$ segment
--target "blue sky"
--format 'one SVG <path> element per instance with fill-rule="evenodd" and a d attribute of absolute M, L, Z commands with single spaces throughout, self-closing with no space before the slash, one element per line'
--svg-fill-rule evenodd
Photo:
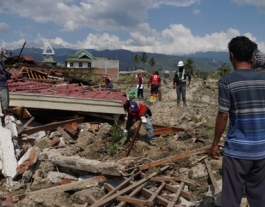
<path fill-rule="evenodd" d="M 234 37 L 240 35 L 245 35 L 257 43 L 261 51 L 265 53 L 265 0 L 39 0 L 35 1 L 29 0 L 0 0 L 0 46 L 9 49 L 14 49 L 21 48 L 25 40 L 27 41 L 26 47 L 35 47 L 44 49 L 49 40 L 53 48 L 93 49 L 100 50 L 111 49 L 125 49 L 133 51 L 159 53 L 173 55 L 184 55 L 198 52 L 215 51 L 227 51 L 227 43 Z"/>

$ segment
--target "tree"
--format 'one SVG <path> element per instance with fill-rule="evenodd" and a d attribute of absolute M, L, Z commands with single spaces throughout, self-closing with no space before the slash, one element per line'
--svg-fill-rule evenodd
<path fill-rule="evenodd" d="M 154 67 L 156 63 L 154 58 L 152 57 L 149 61 L 150 66 L 153 67 Z"/>
<path fill-rule="evenodd" d="M 146 52 L 143 52 L 140 58 L 142 63 L 145 64 L 146 64 L 147 60 L 148 60 L 148 56 L 147 56 Z"/>
<path fill-rule="evenodd" d="M 194 71 L 195 65 L 194 66 L 194 61 L 190 58 L 188 58 L 185 63 L 184 65 L 185 67 L 192 76 L 196 78 L 196 75 Z"/>
<path fill-rule="evenodd" d="M 223 63 L 221 67 L 217 69 L 218 72 L 220 77 L 226 76 L 225 75 L 230 73 L 231 71 L 231 69 L 229 65 L 225 63 Z"/>
<path fill-rule="evenodd" d="M 137 65 L 139 62 L 139 58 L 138 54 L 135 54 L 134 57 L 133 62 Z"/>

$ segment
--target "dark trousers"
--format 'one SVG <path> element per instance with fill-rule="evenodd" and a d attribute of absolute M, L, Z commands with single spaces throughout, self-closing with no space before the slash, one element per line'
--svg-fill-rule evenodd
<path fill-rule="evenodd" d="M 158 85 L 151 85 L 151 88 L 150 95 L 157 96 L 159 87 Z"/>
<path fill-rule="evenodd" d="M 246 196 L 249 203 L 251 207 L 265 207 L 265 159 L 259 160 L 243 160 L 232 158 L 227 156 L 223 156 L 222 177 L 222 190 L 221 207 L 239 207 L 241 202 L 242 197 L 245 189 Z"/>
<path fill-rule="evenodd" d="M 182 95 L 182 97 L 183 103 L 186 104 L 186 83 L 184 84 L 180 84 L 176 85 L 177 100 L 177 104 L 180 104 L 180 99 Z"/>
<path fill-rule="evenodd" d="M 143 98 L 143 89 L 138 89 L 138 98 Z"/>

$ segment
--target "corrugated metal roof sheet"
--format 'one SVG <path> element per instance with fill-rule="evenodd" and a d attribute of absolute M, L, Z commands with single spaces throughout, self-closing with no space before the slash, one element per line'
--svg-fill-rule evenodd
<path fill-rule="evenodd" d="M 58 98 L 65 98 L 65 100 L 70 100 L 75 99 L 76 103 L 80 102 L 84 103 L 83 100 L 87 98 L 90 102 L 97 101 L 102 101 L 104 112 L 105 113 L 106 109 L 110 103 L 107 102 L 115 102 L 116 105 L 123 109 L 122 105 L 127 101 L 126 94 L 121 92 L 101 91 L 89 91 L 76 84 L 68 84 L 57 86 L 51 84 L 35 82 L 31 81 L 20 82 L 16 82 L 11 79 L 8 83 L 10 92 L 10 97 L 12 97 L 10 107 L 13 104 L 21 104 L 27 107 L 32 106 L 30 102 L 31 99 L 37 101 L 38 97 L 40 100 L 45 97 L 45 102 L 49 103 L 49 97 L 54 101 L 59 100 Z M 88 110 L 95 112 L 102 112 L 102 109 L 98 108 L 99 109 L 88 107 L 89 102 L 86 103 Z M 24 95 L 22 96 L 25 101 L 19 99 L 20 95 L 18 94 Z M 67 104 L 66 102 L 62 103 L 60 99 L 60 104 Z M 33 99 L 32 95 L 37 95 Z M 33 107 L 38 108 L 38 104 Z M 75 111 L 80 111 L 77 107 Z M 112 109 L 110 109 L 109 113 L 112 113 Z M 96 104 L 99 106 L 101 104 Z"/>

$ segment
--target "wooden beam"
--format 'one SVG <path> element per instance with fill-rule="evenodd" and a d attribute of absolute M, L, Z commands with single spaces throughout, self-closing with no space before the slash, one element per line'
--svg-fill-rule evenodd
<path fill-rule="evenodd" d="M 189 200 L 191 200 L 192 196 L 192 194 L 186 191 L 184 191 L 182 190 L 180 195 L 185 198 Z M 176 193 L 178 190 L 178 188 L 176 188 L 168 184 L 166 184 L 165 186 L 165 190 L 166 189 L 174 193 Z"/>
<path fill-rule="evenodd" d="M 110 191 L 109 193 L 102 197 L 99 201 L 101 201 L 117 192 L 118 191 L 122 190 L 123 189 L 128 186 L 130 181 L 131 181 L 131 178 L 127 179 L 115 188 Z M 104 186 L 105 188 L 105 183 Z"/>
<path fill-rule="evenodd" d="M 147 200 L 151 202 L 151 206 L 154 206 L 154 202 L 153 202 L 158 195 L 163 189 L 166 183 L 164 181 L 159 187 L 152 195 L 152 196 Z M 147 205 L 149 204 L 148 202 Z"/>
<path fill-rule="evenodd" d="M 210 178 L 213 186 L 214 188 L 214 194 L 215 196 L 221 192 L 222 190 L 218 185 L 215 178 L 212 170 L 209 163 L 208 159 L 206 159 L 208 158 L 204 159 L 204 161 L 206 165 L 208 172 Z"/>
<path fill-rule="evenodd" d="M 140 180 L 124 189 L 120 191 L 119 191 L 103 200 L 99 201 L 98 202 L 91 205 L 91 207 L 99 207 L 103 206 L 108 203 L 114 200 L 119 196 L 121 196 L 121 195 L 130 191 L 135 188 L 136 188 L 146 182 L 151 178 L 159 173 L 159 172 L 155 172 L 151 174 L 147 176 L 147 177 Z M 160 173 L 161 172 L 167 169 L 170 166 L 166 166 L 161 169 L 160 169 Z"/>
<path fill-rule="evenodd" d="M 138 134 L 141 126 L 142 124 L 142 122 L 141 119 L 136 130 L 133 137 L 128 149 L 125 156 L 128 157 L 130 153 L 131 149 L 132 148 Z"/>
<path fill-rule="evenodd" d="M 129 197 L 133 197 L 134 196 L 142 190 L 142 188 L 148 183 L 145 183 L 141 185 L 133 190 L 129 195 Z M 121 207 L 125 206 L 126 202 L 124 201 L 120 202 L 116 207 Z"/>
<path fill-rule="evenodd" d="M 171 202 L 167 200 L 161 196 L 158 195 L 155 200 L 160 204 L 163 206 L 166 206 Z M 153 192 L 145 188 L 143 188 L 142 191 L 142 195 L 143 195 L 148 198 L 152 196 Z"/>
<path fill-rule="evenodd" d="M 190 200 L 192 196 L 191 193 L 190 193 L 186 191 L 182 190 L 181 192 L 181 196 L 189 200 Z M 174 193 L 176 193 L 178 189 L 179 188 L 176 188 L 168 184 L 166 184 L 165 186 L 165 190 L 166 189 Z M 141 172 L 140 175 L 141 179 L 142 178 L 146 176 L 146 174 Z M 154 177 L 150 179 L 151 181 L 155 182 L 157 181 L 152 181 L 157 179 L 155 178 L 157 177 Z M 183 181 L 185 182 L 184 179 Z M 158 181 L 161 182 L 163 181 Z"/>
<path fill-rule="evenodd" d="M 23 127 L 18 130 L 18 134 L 19 134 L 32 122 L 35 118 L 36 117 L 31 117 L 23 126 Z M 23 110 L 24 110 L 24 109 L 23 108 Z"/>
<path fill-rule="evenodd" d="M 73 122 L 82 123 L 84 121 L 84 117 L 79 117 L 77 118 L 68 120 L 59 122 L 52 123 L 41 126 L 28 129 L 21 131 L 21 133 L 26 134 L 33 134 L 39 131 L 45 131 L 57 129 L 57 127 L 62 127 L 66 124 L 72 123 Z"/>
<path fill-rule="evenodd" d="M 87 195 L 85 196 L 87 201 L 91 204 L 93 204 L 97 202 L 97 200 L 91 195 Z"/>
<path fill-rule="evenodd" d="M 182 182 L 181 183 L 179 187 L 177 193 L 176 191 L 176 195 L 173 200 L 173 201 L 169 203 L 167 207 L 174 207 L 180 196 L 180 194 L 185 184 L 186 183 Z"/>
<path fill-rule="evenodd" d="M 142 206 L 147 206 L 145 205 L 149 206 L 152 206 L 152 203 L 154 203 L 147 200 L 143 200 L 135 198 L 128 197 L 122 196 L 118 196 L 117 199 L 119 201 L 121 201 L 129 203 L 136 204 Z"/>
<path fill-rule="evenodd" d="M 192 155 L 201 154 L 199 153 L 204 153 L 210 149 L 211 147 L 211 145 L 207 145 L 207 146 L 194 150 L 190 151 L 174 156 L 173 156 L 163 159 L 146 164 L 142 165 L 138 167 L 140 171 L 144 170 L 158 166 L 169 163 L 176 162 L 178 160 L 186 158 Z"/>

